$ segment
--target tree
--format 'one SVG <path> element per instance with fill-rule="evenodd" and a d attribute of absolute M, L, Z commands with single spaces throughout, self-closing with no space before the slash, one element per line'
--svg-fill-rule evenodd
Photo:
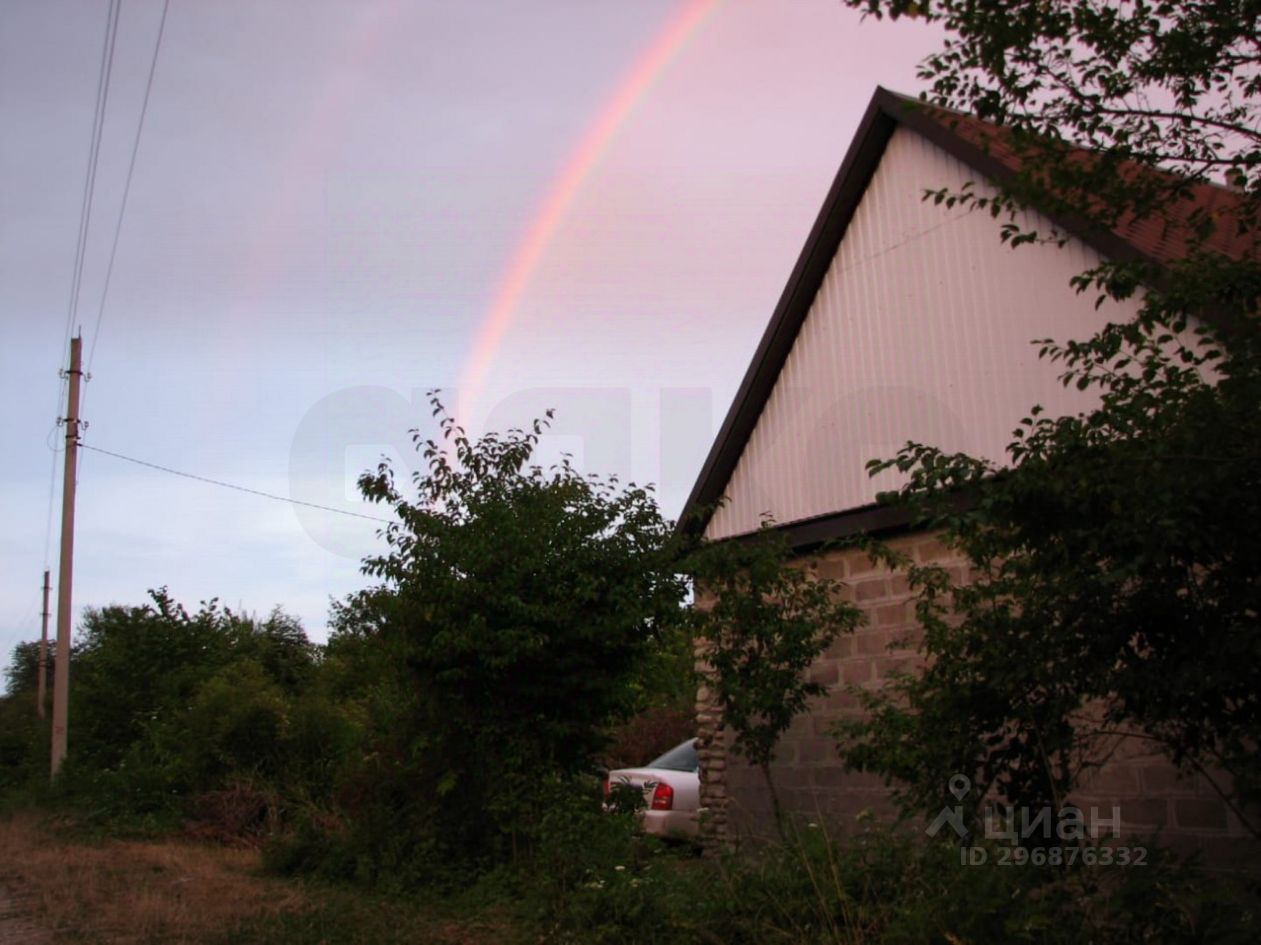
<path fill-rule="evenodd" d="M 297 621 L 277 609 L 265 620 L 239 615 L 211 600 L 191 614 L 163 588 L 150 591 L 150 603 L 139 606 L 112 605 L 85 611 L 72 655 L 71 759 L 103 769 L 114 768 L 129 750 L 162 723 L 183 715 L 199 690 L 211 677 L 232 665 L 256 664 L 268 681 L 292 694 L 313 669 L 316 651 Z"/>
<path fill-rule="evenodd" d="M 1060 804 L 1084 771 L 1103 763 L 1121 735 L 1150 739 L 1184 770 L 1205 774 L 1255 834 L 1261 789 L 1261 624 L 1261 547 L 1253 526 L 1261 493 L 1261 341 L 1254 325 L 1261 291 L 1257 225 L 1261 199 L 1259 4 L 1247 2 L 1152 3 L 1022 2 L 1000 5 L 846 0 L 877 15 L 921 15 L 946 26 L 946 47 L 923 63 L 932 102 L 1005 124 L 1022 168 L 992 201 L 971 192 L 927 196 L 983 206 L 997 215 L 1025 206 L 1074 215 L 1107 229 L 1156 224 L 1177 252 L 1139 261 L 1113 260 L 1076 278 L 1075 287 L 1106 299 L 1142 295 L 1141 315 L 1081 341 L 1040 341 L 1042 356 L 1064 365 L 1063 382 L 1099 392 L 1099 406 L 1076 417 L 1047 418 L 1035 405 L 1014 435 L 1003 465 L 911 443 L 895 458 L 872 463 L 873 472 L 895 467 L 910 477 L 897 497 L 968 556 L 975 580 L 953 588 L 938 569 L 909 568 L 917 590 L 928 668 L 870 699 L 871 720 L 844 728 L 848 761 L 899 779 L 910 808 L 936 810 L 952 773 L 968 774 L 976 799 L 992 789 L 1016 805 Z M 1021 232 L 1013 220 L 1001 234 L 1014 243 L 1060 236 Z M 1215 179 L 1230 187 L 1204 190 Z"/>
<path fill-rule="evenodd" d="M 1218 328 L 1238 329 L 1237 317 L 1254 309 L 1261 197 L 1261 8 L 1254 0 L 1121 0 L 1019 0 L 998 5 L 958 0 L 844 0 L 876 17 L 919 17 L 946 29 L 944 48 L 921 62 L 920 75 L 931 86 L 924 103 L 980 118 L 1004 127 L 1002 135 L 981 143 L 1012 151 L 1020 168 L 991 199 L 969 188 L 960 193 L 934 192 L 933 198 L 964 202 L 1008 218 L 1002 237 L 1017 243 L 1037 239 L 1063 240 L 1060 233 L 1022 232 L 1011 211 L 1026 207 L 1084 221 L 1106 230 L 1142 224 L 1157 228 L 1169 247 L 1158 260 L 1112 260 L 1078 277 L 1078 290 L 1097 289 L 1105 296 L 1124 297 L 1146 288 L 1145 318 L 1165 325 L 1210 311 Z M 1204 201 L 1206 184 L 1229 185 Z"/>
<path fill-rule="evenodd" d="M 388 651 L 403 683 L 385 683 L 390 693 L 405 693 L 402 705 L 378 703 L 376 766 L 361 823 L 371 831 L 369 808 L 391 812 L 393 833 L 412 837 L 413 849 L 384 854 L 417 860 L 426 849 L 450 863 L 474 866 L 501 859 L 529 838 L 529 827 L 557 784 L 571 783 L 593 769 L 609 723 L 625 716 L 636 704 L 635 674 L 664 630 L 682 615 L 683 581 L 674 568 L 671 525 L 662 517 L 650 489 L 580 474 L 566 457 L 548 470 L 530 463 L 551 415 L 522 430 L 470 438 L 433 394 L 430 400 L 442 434 L 439 441 L 412 434 L 428 468 L 414 477 L 415 499 L 403 495 L 387 462 L 359 480 L 365 498 L 389 505 L 399 520 L 382 531 L 387 551 L 366 559 L 363 570 L 382 582 L 341 607 L 341 620 Z"/>
<path fill-rule="evenodd" d="M 10 660 L 5 669 L 7 692 L 12 695 L 30 691 L 35 692 L 38 687 L 40 645 L 38 641 L 21 641 L 16 644 L 10 655 Z M 48 646 L 46 656 L 46 679 L 51 681 L 53 674 L 54 647 Z"/>
<path fill-rule="evenodd" d="M 784 835 L 783 814 L 771 770 L 777 744 L 797 716 L 805 710 L 811 698 L 826 693 L 826 687 L 807 678 L 808 668 L 840 634 L 853 630 L 862 620 L 862 612 L 844 600 L 839 582 L 819 576 L 807 562 L 795 561 L 785 542 L 766 525 L 750 541 L 707 543 L 692 555 L 688 567 L 703 601 L 693 616 L 704 667 L 701 676 L 721 711 L 724 725 L 734 732 L 733 749 L 761 771 L 769 794 L 777 829 Z"/>
<path fill-rule="evenodd" d="M 1051 0 L 1017 0 L 999 5 L 957 0 L 845 0 L 846 4 L 876 17 L 916 17 L 940 25 L 946 32 L 944 47 L 921 62 L 919 76 L 930 84 L 925 101 L 1000 125 L 1016 133 L 1016 145 L 1054 159 L 1068 149 L 1085 149 L 1092 159 L 1054 160 L 1027 169 L 1026 181 L 1085 181 L 1110 187 L 1091 203 L 1093 212 L 1117 216 L 1128 211 L 1159 213 L 1170 194 L 1202 180 L 1219 179 L 1255 198 L 1261 185 L 1261 42 L 1261 7 L 1251 0 Z M 1128 173 L 1107 181 L 1125 163 L 1159 168 L 1172 173 L 1141 179 Z M 1062 206 L 1079 214 L 1087 209 L 1080 199 Z M 1136 206 L 1139 197 L 1157 195 L 1160 201 Z M 1067 202 L 1082 194 L 1060 194 Z"/>

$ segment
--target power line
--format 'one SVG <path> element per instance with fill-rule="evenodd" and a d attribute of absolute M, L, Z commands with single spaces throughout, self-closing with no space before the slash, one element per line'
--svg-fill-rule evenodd
<path fill-rule="evenodd" d="M 98 82 L 88 163 L 82 200 L 74 269 L 64 342 L 68 342 L 77 311 L 86 251 L 87 238 L 90 230 L 90 222 L 104 121 L 112 75 L 112 67 L 121 0 L 111 0 L 107 18 L 106 33 Z"/>
<path fill-rule="evenodd" d="M 111 0 L 107 14 L 90 137 L 88 161 L 85 176 L 71 285 L 64 332 L 62 350 L 67 349 L 73 328 L 81 286 L 95 185 L 95 181 L 112 70 L 113 55 L 122 0 Z M 48 520 L 45 539 L 45 567 L 49 566 L 56 477 L 56 456 L 54 452 L 50 473 L 48 505 Z M 58 386 L 54 416 L 59 416 L 66 384 L 64 376 Z"/>
<path fill-rule="evenodd" d="M 334 508 L 261 491 L 185 472 L 86 444 L 80 443 L 80 447 L 139 465 L 178 476 L 230 489 L 241 492 L 305 507 L 386 524 L 394 524 L 391 520 Z"/>
<path fill-rule="evenodd" d="M 108 262 L 86 369 L 90 373 L 108 295 L 135 168 L 161 46 L 170 0 L 164 0 L 135 136 Z"/>

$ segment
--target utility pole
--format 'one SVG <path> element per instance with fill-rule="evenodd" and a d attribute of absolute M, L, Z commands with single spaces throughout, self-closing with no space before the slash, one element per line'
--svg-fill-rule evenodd
<path fill-rule="evenodd" d="M 38 715 L 42 719 L 46 714 L 46 675 L 48 639 L 50 584 L 50 571 L 45 568 L 43 579 L 42 631 L 38 659 L 37 702 Z"/>
<path fill-rule="evenodd" d="M 66 756 L 71 624 L 75 498 L 77 463 L 81 369 L 81 337 L 71 338 L 70 356 L 68 404 L 65 425 L 66 431 L 64 465 L 62 523 L 58 593 L 57 636 L 54 675 L 52 736 L 50 762 L 51 777 L 55 779 Z"/>

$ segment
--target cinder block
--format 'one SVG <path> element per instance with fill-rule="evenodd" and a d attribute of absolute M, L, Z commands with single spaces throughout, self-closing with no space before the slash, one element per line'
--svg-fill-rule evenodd
<path fill-rule="evenodd" d="M 1170 796 L 1179 795 L 1194 795 L 1197 791 L 1198 777 L 1180 772 L 1173 764 L 1167 763 L 1147 764 L 1135 769 L 1139 774 L 1144 792 L 1150 795 Z"/>
<path fill-rule="evenodd" d="M 874 658 L 873 662 L 876 678 L 882 680 L 888 679 L 895 674 L 905 673 L 912 669 L 915 663 L 913 659 L 903 656 L 886 656 Z"/>
<path fill-rule="evenodd" d="M 900 626 L 909 622 L 913 619 L 913 612 L 906 603 L 900 603 L 881 606 L 875 610 L 875 626 L 886 627 Z"/>
<path fill-rule="evenodd" d="M 844 661 L 841 665 L 841 679 L 846 684 L 861 684 L 869 682 L 874 677 L 874 669 L 871 659 L 863 658 L 857 658 Z"/>
<path fill-rule="evenodd" d="M 917 626 L 895 631 L 891 634 L 890 649 L 904 651 L 909 654 L 917 653 L 923 639 L 923 629 Z M 923 663 L 922 657 L 916 657 Z"/>
<path fill-rule="evenodd" d="M 831 720 L 829 716 L 835 717 L 839 713 L 860 708 L 860 703 L 857 697 L 844 688 L 837 688 L 829 691 L 827 695 L 812 703 L 816 712 L 823 710 L 827 715 L 817 716 L 815 722 L 826 721 L 830 726 Z"/>
<path fill-rule="evenodd" d="M 855 652 L 860 655 L 882 655 L 887 653 L 890 636 L 886 631 L 861 631 L 855 634 Z"/>
<path fill-rule="evenodd" d="M 939 540 L 935 538 L 921 541 L 915 545 L 915 559 L 921 563 L 939 563 L 947 559 L 953 558 L 958 555 Z"/>
<path fill-rule="evenodd" d="M 855 652 L 854 632 L 840 635 L 832 641 L 820 659 L 842 659 L 851 655 Z"/>
<path fill-rule="evenodd" d="M 1193 799 L 1179 799 L 1174 802 L 1175 814 L 1178 826 L 1183 829 L 1196 830 L 1226 831 L 1227 827 L 1227 813 L 1225 805 L 1221 801 L 1197 798 Z"/>
<path fill-rule="evenodd" d="M 812 770 L 813 783 L 819 787 L 843 788 L 847 793 L 854 792 L 866 795 L 887 793 L 888 788 L 878 775 L 864 772 L 848 771 L 839 763 L 835 765 L 818 767 Z M 870 803 L 869 796 L 863 803 Z"/>
<path fill-rule="evenodd" d="M 1084 773 L 1079 782 L 1080 788 L 1088 793 L 1100 795 L 1134 796 L 1141 789 L 1134 769 L 1126 765 L 1106 765 L 1101 768 L 1090 769 Z"/>
<path fill-rule="evenodd" d="M 862 581 L 854 585 L 856 594 L 856 600 L 861 603 L 889 597 L 889 582 L 883 578 L 875 578 Z"/>
<path fill-rule="evenodd" d="M 828 686 L 837 684 L 841 678 L 838 660 L 821 660 L 812 665 L 807 675 L 808 681 Z"/>
<path fill-rule="evenodd" d="M 1132 798 L 1121 800 L 1117 802 L 1121 810 L 1123 823 L 1144 826 L 1163 826 L 1167 823 L 1168 815 L 1168 803 L 1165 799 L 1157 798 Z"/>
<path fill-rule="evenodd" d="M 797 745 L 797 757 L 799 763 L 814 765 L 835 760 L 836 756 L 835 746 L 831 739 L 827 739 L 820 737 L 812 737 L 801 740 Z"/>
<path fill-rule="evenodd" d="M 818 573 L 821 578 L 843 582 L 849 572 L 844 558 L 838 555 L 830 555 L 819 560 L 818 567 Z"/>
<path fill-rule="evenodd" d="M 864 553 L 858 551 L 846 558 L 847 574 L 849 578 L 867 575 L 887 570 L 884 565 L 872 559 Z"/>

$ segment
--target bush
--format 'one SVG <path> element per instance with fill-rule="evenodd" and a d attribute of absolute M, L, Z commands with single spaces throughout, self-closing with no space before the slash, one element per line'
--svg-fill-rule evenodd
<path fill-rule="evenodd" d="M 442 431 L 441 441 L 415 439 L 428 468 L 414 480 L 415 499 L 405 497 L 387 463 L 359 480 L 365 498 L 390 506 L 399 522 L 384 529 L 385 551 L 364 561 L 364 571 L 382 582 L 343 605 L 339 617 L 346 640 L 374 641 L 385 655 L 383 687 L 395 699 L 370 699 L 372 749 L 362 766 L 357 803 L 345 810 L 361 850 L 378 857 L 377 871 L 392 877 L 451 877 L 490 869 L 526 853 L 551 782 L 571 784 L 594 770 L 610 727 L 639 707 L 653 647 L 680 619 L 684 585 L 674 567 L 671 530 L 650 490 L 581 474 L 566 459 L 547 471 L 530 463 L 547 420 L 536 421 L 529 430 L 470 439 L 436 399 L 431 400 Z"/>
<path fill-rule="evenodd" d="M 1257 890 L 1231 886 L 1218 877 L 1205 877 L 1191 865 L 1156 853 L 1147 867 L 1075 869 L 1001 866 L 993 848 L 985 865 L 963 866 L 958 847 L 881 827 L 842 839 L 813 824 L 791 829 L 786 843 L 741 852 L 715 862 L 682 857 L 617 834 L 615 825 L 570 821 L 556 831 L 557 854 L 539 865 L 557 870 L 554 882 L 543 875 L 523 887 L 534 907 L 530 915 L 547 941 L 749 945 L 790 942 L 805 945 L 1006 945 L 1010 943 L 1127 945 L 1135 942 L 1236 944 L 1258 940 Z"/>
<path fill-rule="evenodd" d="M 35 693 L 25 691 L 12 695 L 0 697 L 0 796 L 8 797 L 35 790 L 46 783 L 48 774 L 50 730 L 47 721 L 39 717 L 36 710 Z"/>
<path fill-rule="evenodd" d="M 202 793 L 191 799 L 192 820 L 185 825 L 185 833 L 193 838 L 233 846 L 256 847 L 274 832 L 279 800 L 274 792 L 262 786 L 242 780 L 233 783 L 222 789 Z"/>
<path fill-rule="evenodd" d="M 618 805 L 618 813 L 602 812 L 598 784 L 592 782 L 563 789 L 558 783 L 548 807 L 540 816 L 528 856 L 499 877 L 521 902 L 521 916 L 539 928 L 546 941 L 583 943 L 626 942 L 629 936 L 643 945 L 672 939 L 662 938 L 685 912 L 688 888 L 671 882 L 678 868 L 686 861 L 697 862 L 689 850 L 646 836 L 639 830 L 635 808 L 644 806 L 642 795 L 635 791 L 636 804 Z"/>

